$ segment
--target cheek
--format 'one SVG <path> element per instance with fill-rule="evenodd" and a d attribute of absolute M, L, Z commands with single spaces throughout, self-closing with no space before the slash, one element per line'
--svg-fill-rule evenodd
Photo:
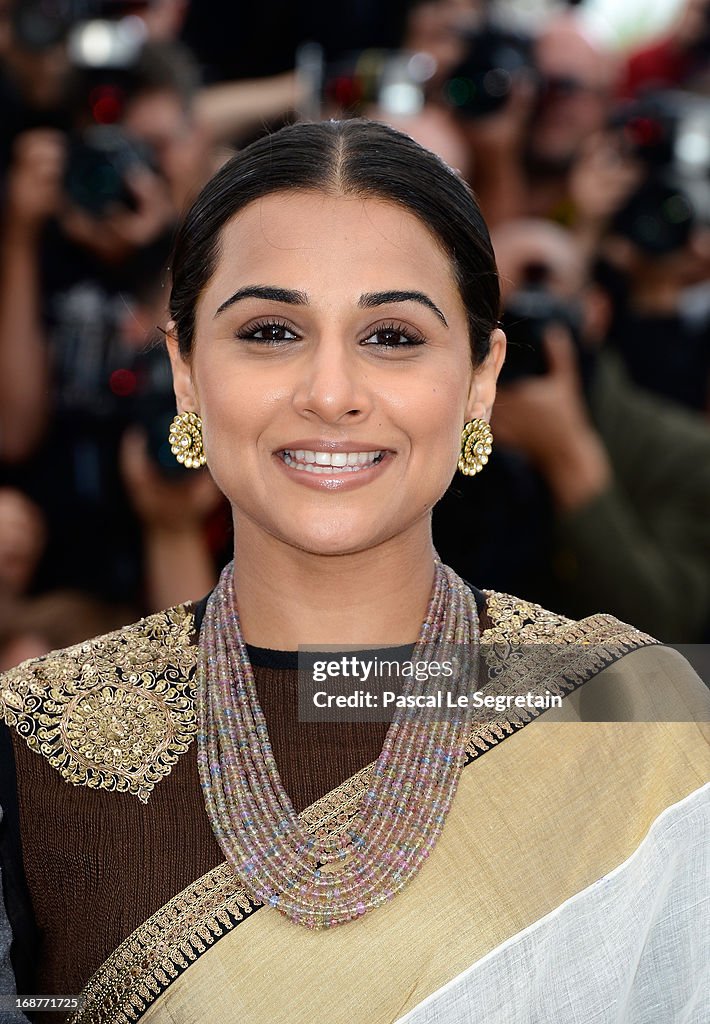
<path fill-rule="evenodd" d="M 221 487 L 220 477 L 237 478 L 244 464 L 250 446 L 247 442 L 258 428 L 253 402 L 246 403 L 242 389 L 223 377 L 220 382 L 219 374 L 200 375 L 199 394 L 203 425 L 202 429 L 204 446 L 210 468 L 217 482 Z"/>
<path fill-rule="evenodd" d="M 461 434 L 465 418 L 465 397 L 461 388 L 461 374 L 454 377 L 439 377 L 436 384 L 431 386 L 421 395 L 416 407 L 414 440 L 419 442 L 417 456 L 426 460 L 428 475 L 432 477 L 451 477 L 459 454 Z"/>

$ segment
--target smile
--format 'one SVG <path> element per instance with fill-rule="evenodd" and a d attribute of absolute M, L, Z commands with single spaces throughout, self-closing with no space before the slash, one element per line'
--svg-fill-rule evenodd
<path fill-rule="evenodd" d="M 343 452 L 331 452 L 307 450 L 283 450 L 279 454 L 284 463 L 295 470 L 316 475 L 336 475 L 361 472 L 370 468 L 380 462 L 384 458 L 385 451 Z"/>

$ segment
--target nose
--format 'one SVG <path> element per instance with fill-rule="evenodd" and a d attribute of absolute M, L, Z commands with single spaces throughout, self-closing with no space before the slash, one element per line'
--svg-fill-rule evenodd
<path fill-rule="evenodd" d="M 316 419 L 332 424 L 364 418 L 372 409 L 372 398 L 367 382 L 367 371 L 357 358 L 357 353 L 350 349 L 344 339 L 331 337 L 321 341 L 311 351 L 302 367 L 300 378 L 294 392 L 294 405 L 300 414 L 310 419 Z"/>

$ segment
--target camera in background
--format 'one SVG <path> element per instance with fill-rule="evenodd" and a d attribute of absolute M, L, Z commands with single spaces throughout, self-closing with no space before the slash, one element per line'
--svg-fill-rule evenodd
<path fill-rule="evenodd" d="M 549 289 L 549 268 L 543 263 L 530 263 L 524 266 L 521 285 L 506 301 L 501 323 L 507 338 L 506 357 L 499 376 L 499 384 L 504 385 L 526 378 L 545 375 L 548 371 L 544 350 L 544 339 L 551 325 L 559 325 L 568 332 L 578 351 L 581 349 L 581 313 L 576 303 L 556 296 Z"/>
<path fill-rule="evenodd" d="M 647 170 L 641 185 L 614 217 L 613 230 L 649 253 L 663 255 L 684 248 L 696 224 L 710 224 L 710 108 L 703 98 L 679 91 L 666 91 L 648 95 L 637 101 L 624 105 L 615 113 L 611 127 L 618 132 L 621 150 L 641 161 Z"/>
<path fill-rule="evenodd" d="M 443 95 L 452 107 L 466 117 L 474 119 L 489 116 L 501 110 L 508 102 L 516 80 L 522 74 L 536 78 L 533 50 L 533 40 L 531 36 L 490 19 L 476 29 L 467 31 L 465 35 L 468 45 L 468 54 L 443 85 Z"/>

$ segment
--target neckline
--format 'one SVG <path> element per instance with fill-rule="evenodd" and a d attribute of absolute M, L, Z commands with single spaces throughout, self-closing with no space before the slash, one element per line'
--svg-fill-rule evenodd
<path fill-rule="evenodd" d="M 285 670 L 297 670 L 299 652 L 290 650 L 286 651 L 255 646 L 247 643 L 246 648 L 252 666 L 257 667 Z M 199 636 L 207 604 L 212 592 L 211 591 L 197 602 L 191 603 L 191 609 L 194 616 L 194 628 L 192 642 L 196 644 Z M 463 580 L 472 592 L 476 601 L 479 616 L 483 615 L 486 609 L 486 594 L 467 581 Z M 413 645 L 405 645 L 400 647 L 388 648 L 390 655 L 394 656 L 399 653 L 405 656 L 413 650 Z M 336 657 L 335 653 L 330 652 L 329 657 Z M 376 651 L 369 652 L 374 656 Z"/>

